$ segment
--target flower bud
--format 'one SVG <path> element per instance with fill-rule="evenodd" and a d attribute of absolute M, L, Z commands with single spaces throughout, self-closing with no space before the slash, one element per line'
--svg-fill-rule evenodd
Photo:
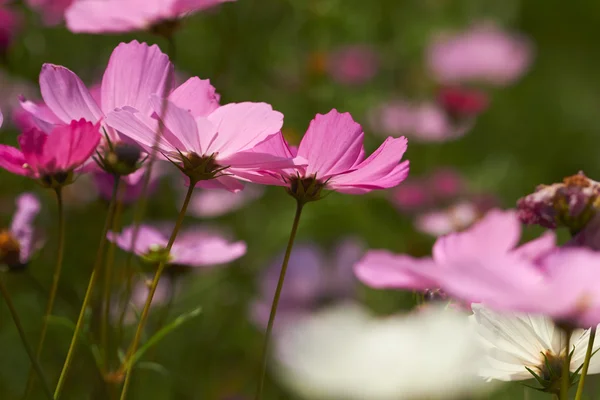
<path fill-rule="evenodd" d="M 141 167 L 140 160 L 142 153 L 138 146 L 120 142 L 107 149 L 105 154 L 98 162 L 102 169 L 113 175 L 124 176 L 131 174 Z"/>

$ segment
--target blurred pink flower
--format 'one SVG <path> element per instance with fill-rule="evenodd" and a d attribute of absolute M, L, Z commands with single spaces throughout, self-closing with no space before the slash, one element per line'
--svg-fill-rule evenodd
<path fill-rule="evenodd" d="M 247 185 L 243 191 L 235 193 L 223 190 L 197 190 L 198 193 L 193 196 L 188 208 L 188 213 L 195 216 L 204 218 L 217 217 L 239 209 L 243 207 L 248 203 L 259 198 L 264 194 L 264 190 L 261 186 Z"/>
<path fill-rule="evenodd" d="M 382 288 L 386 287 L 409 288 L 421 290 L 432 287 L 440 287 L 450 296 L 469 303 L 480 302 L 493 309 L 500 311 L 523 312 L 547 315 L 556 320 L 582 327 L 594 326 L 600 322 L 600 290 L 597 283 L 600 278 L 600 253 L 581 248 L 556 248 L 554 234 L 549 232 L 537 239 L 516 248 L 522 230 L 516 212 L 494 210 L 469 230 L 439 238 L 433 247 L 432 258 L 417 259 L 404 255 L 394 255 L 386 251 L 371 251 L 355 267 L 355 272 L 360 280 L 373 287 Z"/>
<path fill-rule="evenodd" d="M 356 296 L 356 280 L 352 271 L 354 263 L 358 261 L 363 251 L 363 245 L 355 239 L 347 238 L 339 243 L 330 254 L 326 254 L 317 246 L 313 244 L 299 244 L 293 251 L 288 265 L 287 278 L 284 283 L 276 323 L 277 327 L 298 317 L 311 313 L 321 307 L 332 302 L 339 302 Z M 284 254 L 280 254 L 264 272 L 261 278 L 259 298 L 254 301 L 251 306 L 251 317 L 255 324 L 262 328 L 266 327 L 269 317 L 270 309 L 279 275 Z"/>
<path fill-rule="evenodd" d="M 41 179 L 43 183 L 48 185 L 55 180 L 57 184 L 68 183 L 68 174 L 88 160 L 95 151 L 100 139 L 99 125 L 82 119 L 72 122 L 68 125 L 57 126 L 48 134 L 36 129 L 29 130 L 19 136 L 18 141 L 21 150 L 5 145 L 0 145 L 0 167 L 12 173 L 36 179 Z"/>
<path fill-rule="evenodd" d="M 219 107 L 214 95 L 214 89 L 209 83 L 198 78 L 191 78 L 177 89 L 166 99 L 156 95 L 152 96 L 150 104 L 157 114 L 161 114 L 166 129 L 157 147 L 165 158 L 180 166 L 181 171 L 201 187 L 226 189 L 235 192 L 244 188 L 239 179 L 253 180 L 251 175 L 243 175 L 243 171 L 267 168 L 280 169 L 294 166 L 294 162 L 289 154 L 275 153 L 271 148 L 282 148 L 284 141 L 281 131 L 283 123 L 283 114 L 272 109 L 271 105 L 264 103 L 232 103 Z M 121 133 L 136 142 L 147 151 L 153 146 L 155 134 L 158 128 L 159 121 L 131 107 L 116 110 L 108 115 L 107 122 Z"/>
<path fill-rule="evenodd" d="M 519 78 L 527 69 L 531 62 L 533 52 L 531 43 L 522 36 L 505 32 L 494 26 L 481 24 L 463 32 L 452 35 L 439 35 L 432 43 L 427 52 L 427 62 L 430 70 L 438 81 L 443 83 L 478 82 L 496 85 L 504 85 L 509 84 Z"/>
<path fill-rule="evenodd" d="M 451 118 L 460 122 L 461 121 L 478 116 L 482 112 L 488 107 L 488 98 L 486 94 L 478 90 L 466 89 L 458 87 L 444 87 L 440 89 L 438 96 L 438 101 Z"/>
<path fill-rule="evenodd" d="M 231 242 L 221 235 L 211 230 L 196 228 L 181 230 L 168 255 L 165 251 L 172 226 L 161 229 L 148 225 L 141 225 L 139 229 L 138 238 L 133 251 L 135 254 L 151 261 L 159 261 L 166 258 L 170 264 L 194 267 L 203 267 L 228 263 L 241 257 L 246 253 L 246 245 L 243 241 Z M 113 241 L 122 249 L 128 252 L 131 248 L 134 227 L 130 226 L 123 229 L 121 233 L 108 232 L 107 236 L 108 240 Z"/>
<path fill-rule="evenodd" d="M 40 13 L 45 24 L 50 25 L 54 25 L 59 24 L 63 20 L 65 11 L 71 4 L 75 0 L 26 0 L 27 5 L 31 8 Z"/>
<path fill-rule="evenodd" d="M 0 0 L 0 54 L 2 53 L 11 45 L 14 38 L 21 25 L 21 16 L 9 7 L 10 0 Z"/>
<path fill-rule="evenodd" d="M 408 212 L 420 209 L 429 205 L 433 202 L 433 200 L 429 191 L 425 184 L 415 179 L 411 180 L 407 179 L 403 184 L 393 191 L 392 196 L 393 203 L 403 212 Z"/>
<path fill-rule="evenodd" d="M 24 268 L 33 253 L 41 248 L 44 243 L 44 239 L 33 225 L 34 220 L 39 213 L 41 205 L 37 197 L 29 193 L 23 193 L 17 197 L 16 202 L 17 207 L 13 216 L 12 222 L 9 229 L 0 231 L 0 263 L 5 265 L 12 269 Z"/>
<path fill-rule="evenodd" d="M 66 11 L 65 17 L 68 29 L 78 33 L 117 33 L 149 29 L 163 22 L 170 22 L 178 19 L 187 14 L 204 10 L 222 3 L 236 0 L 109 0 L 76 0 Z"/>
<path fill-rule="evenodd" d="M 390 135 L 395 137 L 405 135 L 421 142 L 442 142 L 462 137 L 472 126 L 474 122 L 470 119 L 455 122 L 443 106 L 433 102 L 413 103 L 402 100 L 397 100 L 376 107 L 370 113 L 370 122 L 375 132 L 385 136 Z"/>
<path fill-rule="evenodd" d="M 446 199 L 455 197 L 463 193 L 466 188 L 466 182 L 464 177 L 455 169 L 447 167 L 440 167 L 429 174 L 428 180 L 428 184 L 433 195 L 440 199 Z"/>
<path fill-rule="evenodd" d="M 409 171 L 409 161 L 399 162 L 407 148 L 407 140 L 403 137 L 395 139 L 390 137 L 366 159 L 363 144 L 364 133 L 361 126 L 353 120 L 349 113 L 340 113 L 334 109 L 327 114 L 317 114 L 310 124 L 297 150 L 288 148 L 287 144 L 274 150 L 290 156 L 295 156 L 307 161 L 306 167 L 302 167 L 302 171 L 292 171 L 287 169 L 286 173 L 266 171 L 262 178 L 264 183 L 287 186 L 290 193 L 295 196 L 302 192 L 305 201 L 317 200 L 323 188 L 349 194 L 363 194 L 374 190 L 394 187 L 406 179 Z"/>
<path fill-rule="evenodd" d="M 436 237 L 446 235 L 453 232 L 460 231 L 472 225 L 480 216 L 475 204 L 465 201 L 451 206 L 446 209 L 426 212 L 417 216 L 415 220 L 416 229 L 420 231 Z"/>
<path fill-rule="evenodd" d="M 335 80 L 340 83 L 348 85 L 356 85 L 363 84 L 374 78 L 378 71 L 379 67 L 379 62 L 378 57 L 374 50 L 368 46 L 364 45 L 355 45 L 340 48 L 330 53 L 326 59 L 326 69 L 329 75 Z"/>
<path fill-rule="evenodd" d="M 105 123 L 104 116 L 119 107 L 131 107 L 150 116 L 153 111 L 149 101 L 151 93 L 169 94 L 172 88 L 173 66 L 166 55 L 155 45 L 149 46 L 145 43 L 133 41 L 127 44 L 122 43 L 117 46 L 111 56 L 99 90 L 88 89 L 75 73 L 64 67 L 50 64 L 44 64 L 40 76 L 40 89 L 45 104 L 41 106 L 29 101 L 23 100 L 22 107 L 31 114 L 32 118 L 42 131 L 49 132 L 56 124 L 68 124 L 73 120 L 83 118 L 94 123 L 101 121 L 111 140 L 118 142 L 118 134 Z"/>

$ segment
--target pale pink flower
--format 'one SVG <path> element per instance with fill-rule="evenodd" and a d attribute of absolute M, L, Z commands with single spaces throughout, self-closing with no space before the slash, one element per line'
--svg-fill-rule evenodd
<path fill-rule="evenodd" d="M 35 219 L 39 213 L 41 206 L 37 197 L 29 193 L 23 193 L 17 197 L 16 202 L 17 207 L 13 216 L 12 222 L 9 229 L 0 231 L 0 263 L 6 265 L 11 269 L 17 269 L 22 268 L 26 265 L 33 253 L 41 248 L 44 243 L 44 239 L 40 234 L 33 224 Z"/>
<path fill-rule="evenodd" d="M 63 20 L 65 11 L 71 4 L 75 0 L 26 0 L 28 6 L 33 9 L 40 13 L 45 24 L 50 25 L 54 25 L 59 24 Z"/>
<path fill-rule="evenodd" d="M 407 138 L 387 138 L 381 146 L 365 159 L 365 151 L 363 145 L 364 133 L 361 126 L 353 120 L 349 113 L 340 113 L 334 109 L 327 114 L 317 114 L 310 124 L 297 150 L 288 148 L 286 143 L 284 147 L 272 150 L 291 156 L 297 156 L 307 161 L 301 171 L 288 170 L 281 172 L 266 171 L 262 178 L 264 183 L 286 186 L 293 196 L 302 196 L 306 202 L 319 199 L 321 190 L 327 189 L 349 194 L 362 194 L 374 190 L 394 187 L 406 179 L 409 169 L 409 161 L 399 162 L 407 148 Z"/>
<path fill-rule="evenodd" d="M 197 217 L 206 218 L 218 217 L 237 210 L 243 207 L 250 202 L 259 198 L 264 195 L 264 190 L 262 186 L 247 185 L 243 191 L 237 192 L 233 192 L 222 190 L 195 190 L 198 192 L 193 197 L 188 207 L 188 213 Z"/>
<path fill-rule="evenodd" d="M 214 88 L 207 82 L 194 77 L 177 88 L 167 99 L 154 95 L 150 103 L 157 115 L 161 115 L 165 128 L 161 139 L 158 143 L 158 149 L 163 157 L 179 165 L 182 172 L 201 187 L 212 188 L 222 188 L 232 191 L 242 190 L 243 186 L 238 178 L 252 180 L 250 175 L 244 175 L 245 171 L 270 168 L 276 169 L 293 167 L 295 163 L 290 155 L 280 152 L 276 154 L 271 148 L 281 148 L 285 145 L 281 130 L 284 116 L 265 103 L 232 103 L 219 107 L 215 97 Z M 155 132 L 158 128 L 159 121 L 131 107 L 125 107 L 109 114 L 107 118 L 108 124 L 137 143 L 147 151 L 154 145 Z"/>
<path fill-rule="evenodd" d="M 478 25 L 463 32 L 452 35 L 439 35 L 430 46 L 427 52 L 427 63 L 430 70 L 437 80 L 444 83 L 453 83 L 471 81 L 500 85 L 509 84 L 519 78 L 529 67 L 532 57 L 532 44 L 522 36 L 505 32 L 492 25 Z"/>
<path fill-rule="evenodd" d="M 36 179 L 41 179 L 42 183 L 50 186 L 54 180 L 58 184 L 68 183 L 70 173 L 89 159 L 96 149 L 101 137 L 98 124 L 95 125 L 88 121 L 82 120 L 72 122 L 68 125 L 57 126 L 48 134 L 37 129 L 27 131 L 20 135 L 18 139 L 20 150 L 6 145 L 0 145 L 0 167 L 5 169 L 12 173 Z"/>
<path fill-rule="evenodd" d="M 68 29 L 78 33 L 117 33 L 148 29 L 163 22 L 168 22 L 176 20 L 190 13 L 201 11 L 232 0 L 77 0 L 66 10 L 65 17 Z"/>
<path fill-rule="evenodd" d="M 379 62 L 378 57 L 374 50 L 368 46 L 362 45 L 355 45 L 340 48 L 334 51 L 327 56 L 326 67 L 328 74 L 335 80 L 340 83 L 348 85 L 357 85 L 366 83 L 370 80 L 377 74 L 379 67 Z"/>
<path fill-rule="evenodd" d="M 442 105 L 432 102 L 415 103 L 403 100 L 397 100 L 379 106 L 371 111 L 370 122 L 375 132 L 385 136 L 390 135 L 395 137 L 405 135 L 421 142 L 442 142 L 462 137 L 473 126 L 473 120 L 469 119 L 458 121 L 454 121 Z"/>
<path fill-rule="evenodd" d="M 40 106 L 32 102 L 23 100 L 22 107 L 31 114 L 34 120 L 43 131 L 48 132 L 57 124 L 68 124 L 73 120 L 85 119 L 94 123 L 101 121 L 111 140 L 118 141 L 118 134 L 103 122 L 106 114 L 120 107 L 131 107 L 149 116 L 153 111 L 150 102 L 150 95 L 158 93 L 164 95 L 171 91 L 173 76 L 173 66 L 166 55 L 155 45 L 149 46 L 145 43 L 133 41 L 127 44 L 122 43 L 116 47 L 111 56 L 100 86 L 99 95 L 88 89 L 75 73 L 64 67 L 50 64 L 44 64 L 40 76 L 40 87 L 45 106 Z"/>
<path fill-rule="evenodd" d="M 166 258 L 169 264 L 173 264 L 194 267 L 203 267 L 228 263 L 241 257 L 246 253 L 246 245 L 243 241 L 233 242 L 229 241 L 223 236 L 211 230 L 196 228 L 181 230 L 168 255 L 166 249 L 170 232 L 172 227 L 157 228 L 149 225 L 140 225 L 138 237 L 133 250 L 135 254 L 151 261 L 159 261 Z M 125 227 L 120 234 L 110 232 L 106 235 L 110 241 L 114 241 L 120 248 L 126 251 L 130 251 L 132 243 L 134 227 Z"/>

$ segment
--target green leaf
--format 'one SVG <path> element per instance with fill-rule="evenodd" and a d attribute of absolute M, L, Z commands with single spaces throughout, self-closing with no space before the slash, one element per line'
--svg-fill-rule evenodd
<path fill-rule="evenodd" d="M 172 322 L 162 328 L 153 335 L 148 341 L 143 344 L 129 361 L 129 366 L 134 365 L 143 355 L 146 351 L 156 344 L 168 334 L 176 329 L 183 324 L 189 320 L 197 316 L 202 312 L 200 307 L 188 312 L 183 314 L 174 319 Z"/>

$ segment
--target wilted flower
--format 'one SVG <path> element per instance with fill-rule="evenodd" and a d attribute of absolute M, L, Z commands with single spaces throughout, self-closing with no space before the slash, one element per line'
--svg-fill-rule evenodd
<path fill-rule="evenodd" d="M 97 33 L 116 33 L 148 29 L 162 31 L 160 25 L 166 24 L 172 29 L 178 19 L 190 13 L 204 10 L 222 3 L 236 0 L 163 0 L 157 1 L 135 0 L 77 0 L 66 10 L 65 17 L 67 26 L 72 32 Z"/>
<path fill-rule="evenodd" d="M 239 258 L 246 253 L 246 244 L 240 241 L 236 242 L 231 242 L 216 232 L 204 229 L 196 228 L 184 230 L 180 232 L 169 253 L 166 250 L 169 229 L 161 229 L 146 225 L 140 225 L 138 235 L 133 252 L 149 262 L 158 262 L 165 261 L 170 264 L 193 267 L 203 267 L 227 263 Z M 114 241 L 120 248 L 126 251 L 131 251 L 134 227 L 130 226 L 123 229 L 120 234 L 109 232 L 107 237 L 110 241 Z"/>
<path fill-rule="evenodd" d="M 558 227 L 566 227 L 573 233 L 577 233 L 586 226 L 595 215 L 600 203 L 600 183 L 589 179 L 581 172 L 578 174 L 564 178 L 563 182 L 550 185 L 539 185 L 535 192 L 523 198 L 518 201 L 518 214 L 522 222 L 528 224 L 537 224 L 550 229 L 554 229 Z"/>
<path fill-rule="evenodd" d="M 275 355 L 279 363 L 276 372 L 283 383 L 305 399 L 387 400 L 407 400 L 431 398 L 459 398 L 480 393 L 485 386 L 485 381 L 476 375 L 484 361 L 484 354 L 476 339 L 476 334 L 466 315 L 452 311 L 434 307 L 410 314 L 376 318 L 367 310 L 356 304 L 342 304 L 302 318 L 287 326 L 275 338 Z"/>
<path fill-rule="evenodd" d="M 527 69 L 531 63 L 532 53 L 531 43 L 522 36 L 504 32 L 495 26 L 487 24 L 475 26 L 466 31 L 452 35 L 439 35 L 429 47 L 427 57 L 428 67 L 438 81 L 444 83 L 477 82 L 499 85 L 506 85 L 519 78 Z"/>
<path fill-rule="evenodd" d="M 74 170 L 88 160 L 94 152 L 100 140 L 99 126 L 82 119 L 70 123 L 70 125 L 61 125 L 56 127 L 48 134 L 34 128 L 21 134 L 18 139 L 20 150 L 6 145 L 0 145 L 0 167 L 12 173 L 36 179 L 44 186 L 55 188 L 71 183 Z"/>
<path fill-rule="evenodd" d="M 34 252 L 40 249 L 44 242 L 43 238 L 35 228 L 33 222 L 40 210 L 40 202 L 33 194 L 25 193 L 16 198 L 16 202 L 17 208 L 14 214 L 10 228 L 5 230 L 0 231 L 0 263 L 5 265 L 12 269 L 19 269 L 25 266 Z"/>
<path fill-rule="evenodd" d="M 260 186 L 250 185 L 246 185 L 245 189 L 240 192 L 233 192 L 221 190 L 197 190 L 188 207 L 188 213 L 195 216 L 205 218 L 217 217 L 237 210 L 243 207 L 250 202 L 261 197 L 264 193 L 264 189 Z"/>
<path fill-rule="evenodd" d="M 278 309 L 276 326 L 280 326 L 312 312 L 327 304 L 354 297 L 356 286 L 356 280 L 352 271 L 352 267 L 362 254 L 362 245 L 353 239 L 346 239 L 335 248 L 329 258 L 314 244 L 301 244 L 295 247 L 291 255 Z M 260 283 L 260 297 L 252 306 L 252 317 L 259 326 L 266 326 L 281 267 L 283 253 L 273 262 L 263 275 Z"/>
<path fill-rule="evenodd" d="M 471 318 L 476 327 L 483 345 L 486 350 L 487 362 L 480 372 L 481 376 L 487 379 L 506 381 L 514 381 L 532 379 L 532 374 L 528 369 L 535 373 L 544 381 L 545 390 L 556 393 L 560 387 L 563 360 L 567 356 L 565 331 L 556 326 L 550 318 L 538 315 L 495 312 L 479 304 L 473 304 L 472 309 L 474 314 Z M 584 362 L 586 351 L 590 337 L 589 330 L 577 329 L 571 334 L 569 353 L 572 352 L 570 362 L 570 372 L 578 371 Z M 588 374 L 595 374 L 600 373 L 600 359 L 597 355 L 591 358 Z M 599 343 L 595 341 L 593 351 L 597 351 L 600 347 Z"/>
<path fill-rule="evenodd" d="M 374 50 L 368 46 L 362 45 L 355 45 L 340 48 L 332 52 L 326 56 L 325 66 L 328 73 L 332 78 L 340 83 L 350 85 L 356 85 L 365 83 L 373 78 L 376 74 L 379 68 L 379 62 L 378 57 Z"/>

